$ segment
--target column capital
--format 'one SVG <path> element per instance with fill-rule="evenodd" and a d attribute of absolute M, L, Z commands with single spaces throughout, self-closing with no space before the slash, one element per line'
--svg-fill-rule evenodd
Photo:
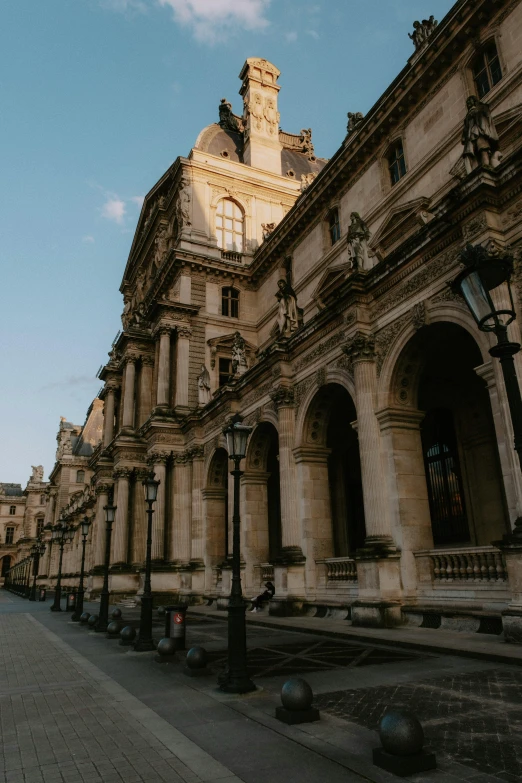
<path fill-rule="evenodd" d="M 375 348 L 375 340 L 373 336 L 362 332 L 356 332 L 354 336 L 343 345 L 342 350 L 352 361 L 355 365 L 356 362 L 374 362 L 376 357 Z"/>
<path fill-rule="evenodd" d="M 120 384 L 115 380 L 109 380 L 105 385 L 104 389 L 104 393 L 114 393 L 120 388 Z"/>
<path fill-rule="evenodd" d="M 170 335 L 174 328 L 174 324 L 166 322 L 160 322 L 153 328 L 152 333 L 153 337 L 155 338 L 159 337 L 163 335 Z"/>
<path fill-rule="evenodd" d="M 136 364 L 137 360 L 138 362 L 139 356 L 135 354 L 130 353 L 125 355 L 124 355 L 122 359 L 122 363 L 126 365 L 130 363 Z"/>
<path fill-rule="evenodd" d="M 132 473 L 132 469 L 128 468 L 118 468 L 113 471 L 113 479 L 118 480 L 122 478 L 128 480 L 130 477 Z"/>
<path fill-rule="evenodd" d="M 290 407 L 294 405 L 295 399 L 295 395 L 293 386 L 279 386 L 270 390 L 269 394 L 272 400 L 275 404 L 277 408 L 284 407 Z"/>
<path fill-rule="evenodd" d="M 106 493 L 108 494 L 113 488 L 113 484 L 105 483 L 101 483 L 96 485 L 95 492 L 97 496 Z"/>
<path fill-rule="evenodd" d="M 141 359 L 142 365 L 147 366 L 154 366 L 154 358 L 153 356 L 145 355 L 141 355 Z"/>
<path fill-rule="evenodd" d="M 159 464 L 165 465 L 171 454 L 171 452 L 161 451 L 151 453 L 147 457 L 147 463 L 152 467 Z"/>
<path fill-rule="evenodd" d="M 187 325 L 183 324 L 184 325 L 177 325 L 176 328 L 177 337 L 182 338 L 188 339 L 192 336 L 192 332 L 191 328 Z"/>
<path fill-rule="evenodd" d="M 187 454 L 190 459 L 204 459 L 204 445 L 194 445 L 187 449 Z"/>

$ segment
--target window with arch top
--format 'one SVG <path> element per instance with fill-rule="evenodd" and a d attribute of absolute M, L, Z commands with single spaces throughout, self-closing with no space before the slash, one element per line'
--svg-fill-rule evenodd
<path fill-rule="evenodd" d="M 223 199 L 218 202 L 216 213 L 216 233 L 218 245 L 222 250 L 242 253 L 244 241 L 244 215 L 242 210 L 237 203 L 230 199 Z"/>
<path fill-rule="evenodd" d="M 472 64 L 473 77 L 479 99 L 489 92 L 502 78 L 502 72 L 497 50 L 495 43 L 491 41 L 477 54 Z"/>
<path fill-rule="evenodd" d="M 331 245 L 333 245 L 339 240 L 341 236 L 340 225 L 339 210 L 335 208 L 330 211 L 328 218 L 328 226 Z"/>
<path fill-rule="evenodd" d="M 391 183 L 393 185 L 397 183 L 406 173 L 406 165 L 402 140 L 397 140 L 389 150 L 387 157 Z"/>
<path fill-rule="evenodd" d="M 222 290 L 222 306 L 221 311 L 223 316 L 235 318 L 239 318 L 239 291 L 231 287 L 224 287 Z"/>

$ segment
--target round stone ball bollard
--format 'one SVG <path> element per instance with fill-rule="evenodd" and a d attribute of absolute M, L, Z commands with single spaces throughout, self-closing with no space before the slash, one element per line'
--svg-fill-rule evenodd
<path fill-rule="evenodd" d="M 99 618 L 97 614 L 91 614 L 88 619 L 87 624 L 90 629 L 94 629 L 94 628 L 97 623 Z"/>
<path fill-rule="evenodd" d="M 283 722 L 291 725 L 316 721 L 320 719 L 320 714 L 318 709 L 312 707 L 313 697 L 313 692 L 311 687 L 307 681 L 301 678 L 291 678 L 284 683 L 281 692 L 281 698 L 282 706 L 276 708 L 276 718 Z"/>
<path fill-rule="evenodd" d="M 106 637 L 112 639 L 117 639 L 120 637 L 120 633 L 123 627 L 122 623 L 118 619 L 114 619 L 108 624 Z"/>
<path fill-rule="evenodd" d="M 122 618 L 122 612 L 120 608 L 114 608 L 111 613 L 111 618 L 114 620 L 121 620 Z"/>
<path fill-rule="evenodd" d="M 88 612 L 83 612 L 80 617 L 80 619 L 79 621 L 81 625 L 85 625 L 87 624 L 90 617 L 90 613 Z"/>
<path fill-rule="evenodd" d="M 120 632 L 120 639 L 119 644 L 122 646 L 132 646 L 136 638 L 136 629 L 132 626 L 125 626 Z"/>
<path fill-rule="evenodd" d="M 183 672 L 188 676 L 193 677 L 204 676 L 211 673 L 207 667 L 208 657 L 207 651 L 202 646 L 193 646 L 188 652 L 186 658 L 186 665 Z"/>
<path fill-rule="evenodd" d="M 373 763 L 377 766 L 402 777 L 436 768 L 436 756 L 431 752 L 423 750 L 424 740 L 423 728 L 415 715 L 409 711 L 397 710 L 388 710 L 381 719 L 379 726 L 379 736 L 383 747 L 374 749 L 373 754 Z"/>
<path fill-rule="evenodd" d="M 168 637 L 164 637 L 158 643 L 156 649 L 156 655 L 154 658 L 155 662 L 160 663 L 166 663 L 173 662 L 177 660 L 175 644 L 175 639 Z"/>

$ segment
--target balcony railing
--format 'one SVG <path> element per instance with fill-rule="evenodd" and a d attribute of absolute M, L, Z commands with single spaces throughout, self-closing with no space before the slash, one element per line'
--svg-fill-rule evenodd
<path fill-rule="evenodd" d="M 357 574 L 356 563 L 354 558 L 344 557 L 338 558 L 326 558 L 315 562 L 326 565 L 326 578 L 327 582 L 334 582 L 357 583 Z"/>
<path fill-rule="evenodd" d="M 467 583 L 481 583 L 507 582 L 508 577 L 505 560 L 500 550 L 491 546 L 482 547 L 463 547 L 440 550 L 425 550 L 414 553 L 416 558 L 426 557 L 430 560 L 433 582 L 439 584 L 454 582 Z"/>
<path fill-rule="evenodd" d="M 232 261 L 236 263 L 242 263 L 242 254 L 238 252 L 234 251 L 229 251 L 221 250 L 221 257 L 223 260 Z"/>

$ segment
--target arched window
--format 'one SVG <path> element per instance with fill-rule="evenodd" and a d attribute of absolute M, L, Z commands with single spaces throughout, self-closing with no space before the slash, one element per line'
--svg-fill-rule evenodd
<path fill-rule="evenodd" d="M 330 211 L 328 218 L 328 226 L 331 245 L 333 245 L 339 240 L 341 236 L 339 215 L 339 211 L 336 207 Z"/>
<path fill-rule="evenodd" d="M 489 42 L 480 52 L 474 60 L 472 66 L 473 76 L 479 99 L 487 94 L 492 88 L 496 84 L 502 79 L 502 72 L 497 50 L 494 42 Z"/>
<path fill-rule="evenodd" d="M 469 541 L 470 537 L 462 487 L 462 479 L 458 455 L 456 435 L 451 410 L 437 408 L 428 413 L 422 425 L 422 436 L 433 536 L 435 546 L 455 544 Z"/>
<path fill-rule="evenodd" d="M 387 156 L 389 172 L 392 185 L 396 184 L 406 173 L 406 165 L 402 140 L 398 140 L 390 149 Z"/>
<path fill-rule="evenodd" d="M 76 483 L 84 483 L 85 479 L 85 471 L 83 470 L 78 470 L 76 474 Z"/>
<path fill-rule="evenodd" d="M 239 318 L 239 291 L 231 287 L 224 287 L 222 290 L 222 306 L 221 311 L 223 316 L 235 318 Z"/>
<path fill-rule="evenodd" d="M 243 252 L 244 222 L 244 216 L 242 210 L 235 202 L 230 199 L 223 199 L 218 202 L 216 213 L 216 234 L 219 247 L 224 251 Z"/>
<path fill-rule="evenodd" d="M 11 505 L 9 509 L 9 514 L 11 515 L 15 515 L 16 513 L 16 507 L 15 505 Z"/>
<path fill-rule="evenodd" d="M 43 534 L 44 524 L 44 519 L 42 518 L 37 518 L 36 523 L 36 536 L 39 537 Z"/>

